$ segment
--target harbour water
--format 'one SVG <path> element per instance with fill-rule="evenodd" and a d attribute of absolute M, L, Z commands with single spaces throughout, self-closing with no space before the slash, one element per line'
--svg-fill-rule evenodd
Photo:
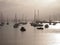
<path fill-rule="evenodd" d="M 5 24 L 3 27 L 0 27 L 0 45 L 60 45 L 60 29 L 50 29 L 38 30 L 35 28 L 31 26 L 30 25 L 29 23 L 26 25 L 23 26 L 27 29 L 26 30 L 25 32 L 21 32 L 20 30 L 21 26 L 19 26 L 19 28 L 14 29 L 13 26 L 15 24 L 11 23 L 8 25 Z"/>

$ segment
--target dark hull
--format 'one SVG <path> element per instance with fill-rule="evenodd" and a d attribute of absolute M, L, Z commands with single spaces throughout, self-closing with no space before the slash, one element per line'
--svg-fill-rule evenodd
<path fill-rule="evenodd" d="M 8 21 L 6 24 L 9 25 Z"/>
<path fill-rule="evenodd" d="M 15 25 L 12 27 L 17 28 L 19 27 L 19 24 L 13 24 Z"/>
<path fill-rule="evenodd" d="M 39 29 L 43 30 L 45 28 L 43 28 L 39 27 L 41 28 L 36 28 Z"/>
<path fill-rule="evenodd" d="M 4 23 L 1 23 L 0 26 L 4 26 Z"/>
<path fill-rule="evenodd" d="M 46 23 L 45 28 L 49 28 L 49 25 L 47 24 Z"/>
<path fill-rule="evenodd" d="M 39 26 L 43 26 L 43 24 L 34 23 L 30 23 L 32 27 L 33 25 L 35 27 Z"/>
<path fill-rule="evenodd" d="M 26 25 L 28 23 L 26 22 L 21 22 L 18 24 Z"/>
<path fill-rule="evenodd" d="M 21 27 L 20 31 L 23 32 L 27 30 L 23 27 Z"/>

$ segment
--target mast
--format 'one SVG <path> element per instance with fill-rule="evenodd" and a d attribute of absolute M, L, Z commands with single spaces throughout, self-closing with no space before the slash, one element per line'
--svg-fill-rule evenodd
<path fill-rule="evenodd" d="M 15 21 L 14 19 L 15 23 L 17 23 L 17 17 L 15 13 Z"/>
<path fill-rule="evenodd" d="M 49 17 L 49 24 L 51 25 L 52 20 L 51 19 L 51 14 Z"/>
<path fill-rule="evenodd" d="M 39 20 L 39 10 L 37 10 L 38 12 L 38 22 Z"/>
<path fill-rule="evenodd" d="M 24 20 L 26 23 L 26 17 L 24 15 Z"/>
<path fill-rule="evenodd" d="M 2 24 L 3 20 L 3 14 L 1 12 L 1 16 L 0 19 L 2 20 L 0 20 Z"/>
<path fill-rule="evenodd" d="M 7 23 L 8 21 L 8 16 L 7 18 Z"/>
<path fill-rule="evenodd" d="M 24 20 L 24 14 L 22 14 L 21 22 L 25 21 Z"/>
<path fill-rule="evenodd" d="M 24 13 L 22 16 L 22 21 L 24 21 Z"/>
<path fill-rule="evenodd" d="M 34 10 L 34 21 L 36 21 L 36 10 Z"/>
<path fill-rule="evenodd" d="M 9 23 L 9 20 L 10 22 L 8 15 L 7 17 L 7 23 Z"/>

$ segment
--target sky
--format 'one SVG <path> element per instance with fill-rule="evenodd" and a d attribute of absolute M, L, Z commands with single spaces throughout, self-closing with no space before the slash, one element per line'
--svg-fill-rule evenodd
<path fill-rule="evenodd" d="M 34 10 L 37 10 L 35 11 L 39 10 L 39 15 L 40 19 L 43 18 L 43 19 L 47 19 L 49 17 L 57 17 L 59 20 L 60 10 L 60 0 L 0 0 L 0 14 L 2 12 L 5 18 L 8 17 L 12 19 L 13 19 L 15 14 L 16 14 L 18 18 L 22 18 L 22 16 L 23 14 L 25 18 L 26 17 L 28 19 L 33 19 L 34 14 Z"/>

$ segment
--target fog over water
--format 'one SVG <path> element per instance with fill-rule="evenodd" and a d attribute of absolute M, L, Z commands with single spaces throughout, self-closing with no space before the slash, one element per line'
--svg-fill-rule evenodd
<path fill-rule="evenodd" d="M 0 0 L 0 12 L 3 12 L 4 18 L 5 16 L 5 19 L 8 14 L 11 19 L 14 18 L 15 12 L 16 14 L 19 18 L 24 14 L 27 18 L 28 19 L 33 19 L 34 11 L 35 9 L 40 11 L 39 15 L 41 20 L 41 16 L 43 19 L 48 19 L 49 16 L 53 17 L 53 16 L 57 18 L 59 21 L 60 19 L 59 20 L 60 15 L 59 17 L 60 13 L 60 0 Z"/>

